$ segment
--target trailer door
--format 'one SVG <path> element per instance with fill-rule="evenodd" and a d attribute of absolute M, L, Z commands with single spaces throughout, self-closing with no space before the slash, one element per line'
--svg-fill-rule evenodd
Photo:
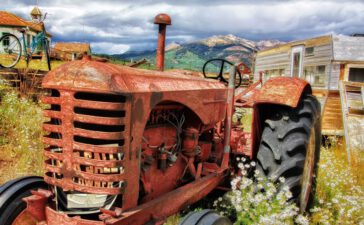
<path fill-rule="evenodd" d="M 291 52 L 291 76 L 294 77 L 301 77 L 303 65 L 302 66 L 303 60 L 303 55 L 304 47 L 305 46 L 302 45 L 298 46 L 292 47 Z"/>

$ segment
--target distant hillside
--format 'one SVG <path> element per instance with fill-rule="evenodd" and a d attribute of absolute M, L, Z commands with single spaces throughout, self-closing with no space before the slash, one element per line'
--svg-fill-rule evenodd
<path fill-rule="evenodd" d="M 184 69 L 200 71 L 204 63 L 208 60 L 214 58 L 223 58 L 233 62 L 244 62 L 251 66 L 252 59 L 254 50 L 260 50 L 284 43 L 276 40 L 267 40 L 256 42 L 238 37 L 230 34 L 231 35 L 221 35 L 213 36 L 209 38 L 197 41 L 186 43 L 173 43 L 167 46 L 166 47 L 165 67 L 169 69 Z M 130 51 L 123 54 L 113 56 L 125 60 L 138 60 L 145 58 L 153 64 L 155 63 L 155 51 L 148 51 L 140 52 Z"/>

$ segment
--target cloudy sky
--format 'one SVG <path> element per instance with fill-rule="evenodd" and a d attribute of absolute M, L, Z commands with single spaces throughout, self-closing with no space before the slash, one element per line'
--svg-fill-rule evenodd
<path fill-rule="evenodd" d="M 329 33 L 338 34 L 364 33 L 364 0 L 229 0 L 169 0 L 165 1 L 155 0 L 38 0 L 41 11 L 49 13 L 46 22 L 48 29 L 54 36 L 53 41 L 90 41 L 94 52 L 102 53 L 119 53 L 129 50 L 155 49 L 157 26 L 153 24 L 154 15 L 163 12 L 171 14 L 173 26 L 168 27 L 168 42 L 183 42 L 196 40 L 218 34 L 232 34 L 252 40 L 275 39 L 286 41 L 305 38 Z M 0 0 L 0 10 L 7 10 L 29 19 L 29 12 L 37 2 L 37 0 Z"/>

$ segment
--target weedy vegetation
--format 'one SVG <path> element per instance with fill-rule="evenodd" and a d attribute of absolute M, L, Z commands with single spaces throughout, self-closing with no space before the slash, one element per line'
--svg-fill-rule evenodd
<path fill-rule="evenodd" d="M 363 172 L 362 167 L 360 171 L 355 165 L 353 166 L 348 163 L 344 148 L 336 138 L 331 138 L 325 146 L 321 150 L 316 196 L 315 206 L 311 210 L 311 218 L 312 224 L 355 224 L 364 225 L 364 190 L 362 177 L 364 176 L 358 174 Z"/>
<path fill-rule="evenodd" d="M 42 125 L 43 121 L 42 110 L 42 105 L 34 102 L 29 98 L 25 96 L 21 97 L 19 92 L 10 89 L 6 82 L 0 79 L 0 97 L 1 101 L 0 106 L 0 166 L 1 170 L 0 177 L 0 184 L 17 177 L 33 174 L 42 175 L 43 161 L 42 153 L 43 145 L 41 140 L 42 134 Z"/>

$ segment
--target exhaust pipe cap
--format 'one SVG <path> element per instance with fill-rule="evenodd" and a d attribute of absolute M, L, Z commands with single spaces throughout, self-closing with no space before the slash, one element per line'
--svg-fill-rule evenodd
<path fill-rule="evenodd" d="M 171 18 L 168 14 L 162 13 L 160 14 L 159 14 L 155 17 L 154 22 L 154 24 L 158 24 L 171 25 L 172 23 Z"/>

